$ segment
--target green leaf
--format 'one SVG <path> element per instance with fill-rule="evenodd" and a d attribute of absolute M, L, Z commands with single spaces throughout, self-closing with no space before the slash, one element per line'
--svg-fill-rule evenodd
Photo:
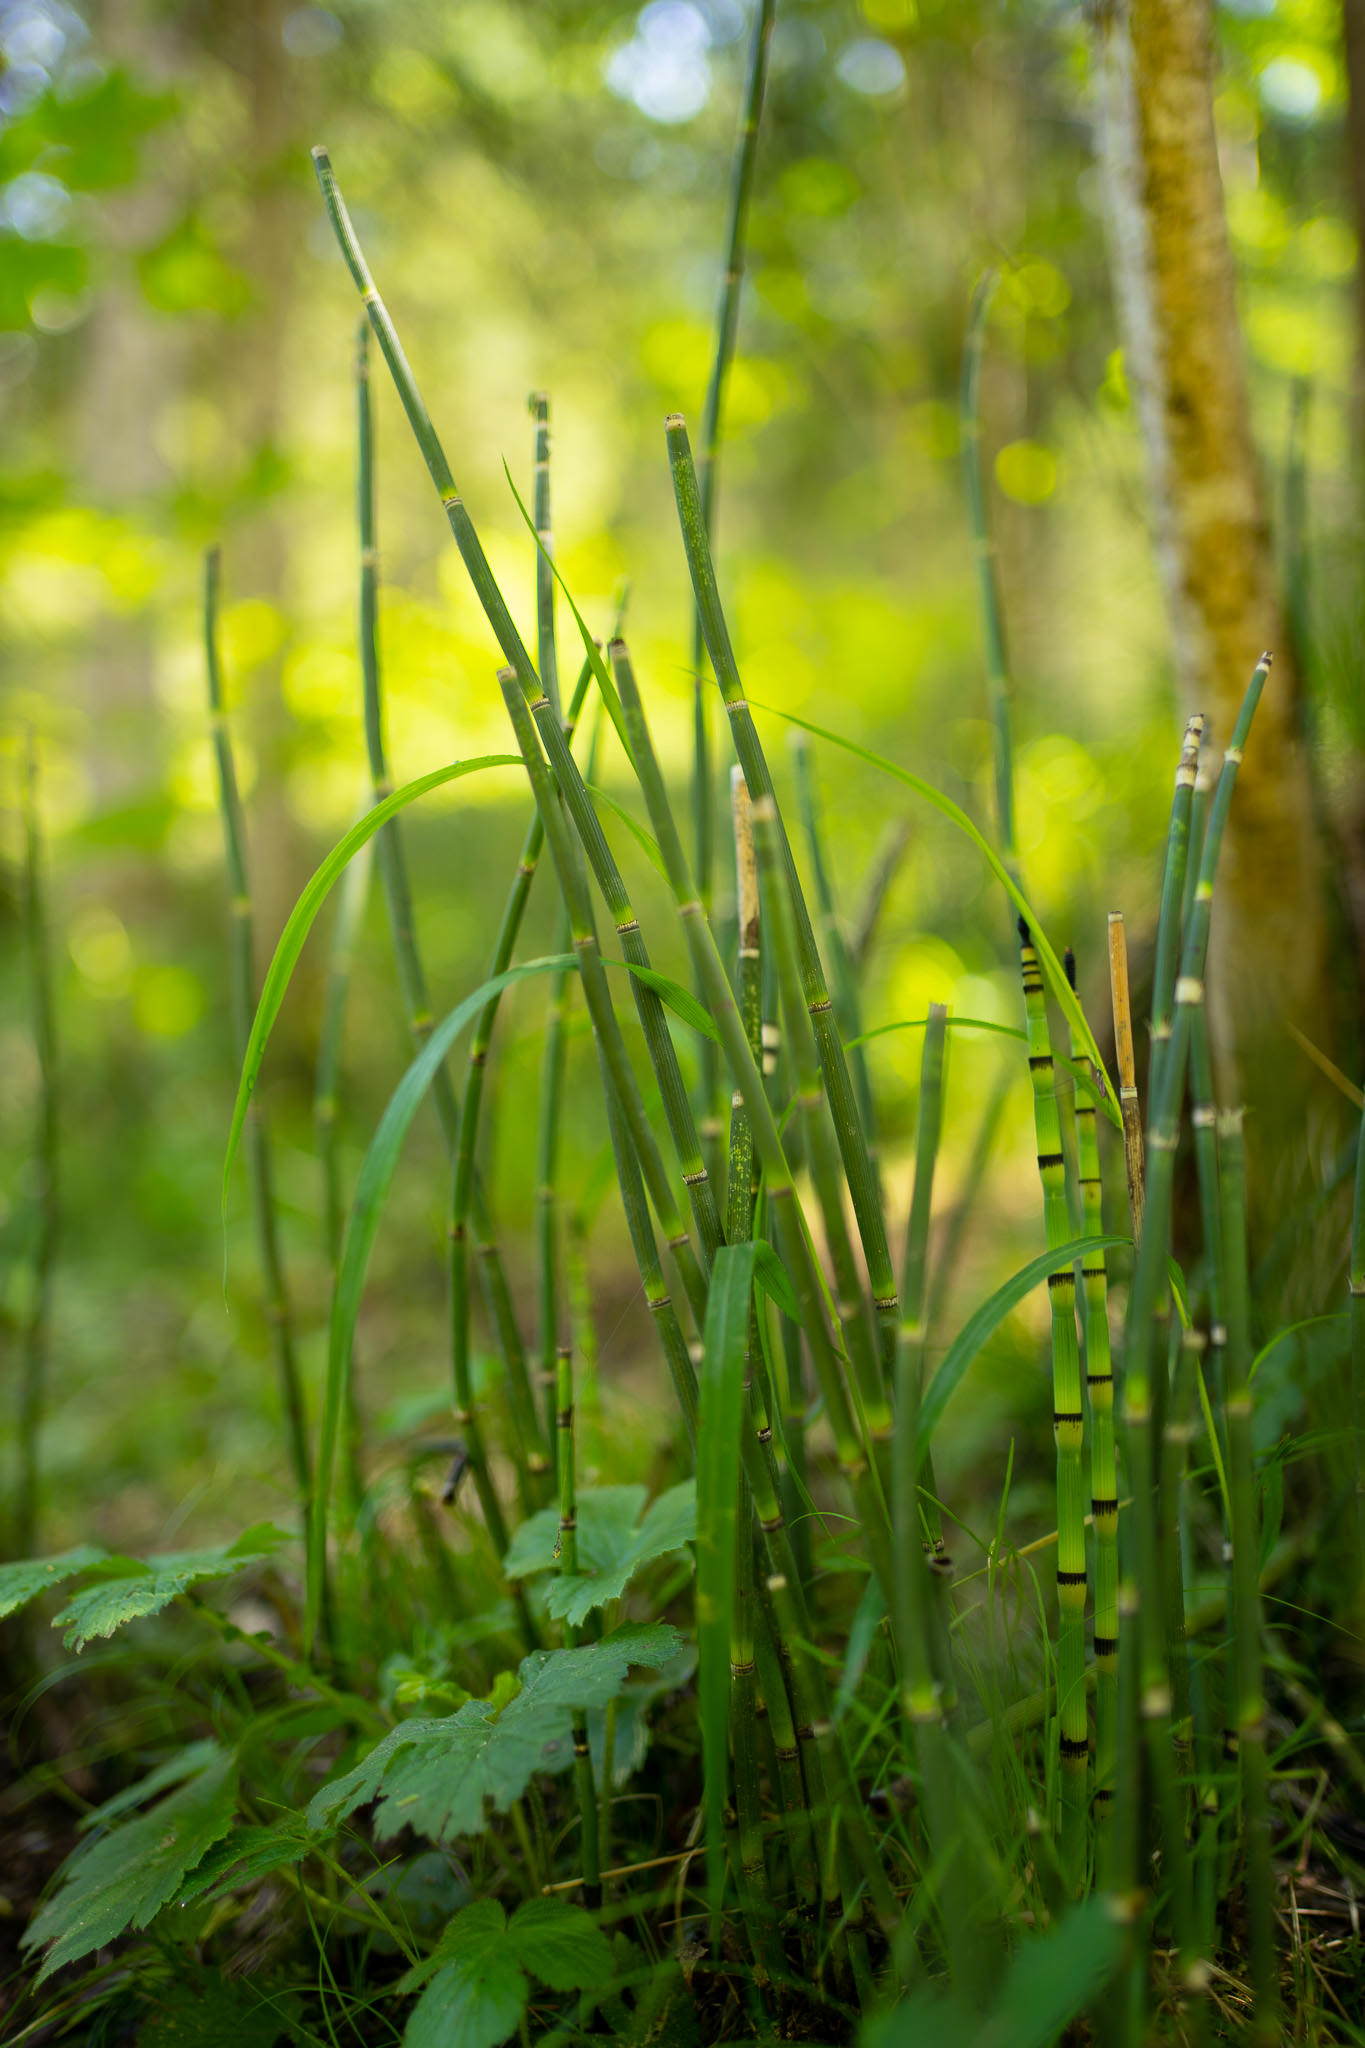
<path fill-rule="evenodd" d="M 156 1556 L 146 1561 L 102 1559 L 102 1568 L 122 1567 L 74 1594 L 54 1619 L 54 1626 L 64 1627 L 64 1645 L 79 1651 L 93 1638 L 106 1638 L 128 1622 L 157 1614 L 188 1588 L 200 1581 L 227 1577 L 270 1556 L 284 1535 L 265 1523 L 230 1544 L 202 1550 Z"/>
<path fill-rule="evenodd" d="M 696 1601 L 700 1710 L 703 1744 L 707 1858 L 713 1920 L 720 1915 L 724 1881 L 723 1817 L 727 1792 L 730 1643 L 733 1611 L 744 1372 L 757 1246 L 752 1242 L 721 1248 L 714 1262 L 704 1328 L 697 1449 L 698 1573 Z"/>
<path fill-rule="evenodd" d="M 222 1203 L 225 1216 L 230 1179 L 249 1103 L 263 1062 L 266 1047 L 303 945 L 328 893 L 351 859 L 391 817 L 431 790 L 472 773 L 499 766 L 523 766 L 519 755 L 496 754 L 447 765 L 399 788 L 367 812 L 340 840 L 310 878 L 294 907 L 280 937 L 262 987 L 244 1058 L 222 1175 Z"/>
<path fill-rule="evenodd" d="M 800 1306 L 792 1283 L 776 1251 L 765 1239 L 754 1239 L 755 1259 L 754 1282 L 792 1321 L 800 1322 Z"/>
<path fill-rule="evenodd" d="M 623 805 L 606 790 L 595 784 L 588 783 L 584 785 L 596 803 L 606 806 L 629 831 L 664 881 L 669 882 L 668 870 L 657 842 Z"/>
<path fill-rule="evenodd" d="M 495 2048 L 516 2030 L 529 1997 L 529 1986 L 509 1942 L 504 1909 L 494 1900 L 479 1900 L 454 1916 L 432 1959 L 440 1963 L 409 2018 L 404 2037 L 407 2048 Z"/>
<path fill-rule="evenodd" d="M 66 1863 L 60 1887 L 31 1923 L 22 1940 L 22 1947 L 48 1947 L 37 1980 L 109 1943 L 128 1928 L 145 1928 L 177 1891 L 184 1877 L 231 1827 L 236 1807 L 237 1773 L 235 1756 L 220 1751 L 205 1770 L 145 1815 L 105 1835 Z"/>
<path fill-rule="evenodd" d="M 837 746 L 897 780 L 915 792 L 966 835 L 988 863 L 1014 905 L 1029 924 L 1033 945 L 1058 1004 L 1105 1084 L 1098 1103 L 1115 1128 L 1122 1127 L 1116 1093 L 1087 1020 L 1059 960 L 1031 905 L 998 855 L 961 806 L 931 784 L 871 750 L 787 711 L 749 699 L 750 707 L 773 715 Z"/>
<path fill-rule="evenodd" d="M 509 1942 L 523 1968 L 554 1991 L 582 1990 L 609 1980 L 614 1971 L 610 1944 L 585 1909 L 556 1898 L 538 1898 L 525 1901 L 514 1913 L 508 1931 Z"/>
<path fill-rule="evenodd" d="M 683 986 L 657 970 L 638 963 L 607 959 L 603 964 L 622 967 L 653 990 L 664 1004 L 673 1010 L 684 1022 L 715 1043 L 719 1043 L 719 1034 L 710 1014 L 698 1000 Z"/>
<path fill-rule="evenodd" d="M 518 965 L 490 978 L 441 1020 L 394 1090 L 368 1149 L 356 1185 L 333 1296 L 327 1372 L 309 1533 L 304 1634 L 306 1654 L 311 1651 L 321 1609 L 332 1472 L 349 1377 L 355 1329 L 369 1259 L 385 1202 L 408 1129 L 426 1091 L 459 1032 L 504 988 L 529 977 L 576 967 L 573 954 L 560 954 Z"/>
<path fill-rule="evenodd" d="M 104 1560 L 108 1554 L 97 1547 L 83 1545 L 46 1559 L 24 1561 L 0 1566 L 0 1620 L 18 1610 L 46 1591 L 60 1585 Z"/>
<path fill-rule="evenodd" d="M 306 1818 L 314 1831 L 335 1830 L 353 1811 L 378 1799 L 374 1833 L 383 1841 L 408 1825 L 435 1842 L 483 1831 L 490 1807 L 504 1812 L 537 1772 L 566 1769 L 572 1758 L 571 1710 L 603 1706 L 623 1691 L 627 1673 L 634 1664 L 658 1669 L 676 1654 L 681 1638 L 669 1625 L 623 1627 L 596 1644 L 528 1656 L 519 1667 L 520 1691 L 499 1711 L 487 1700 L 471 1700 L 448 1718 L 411 1720 L 390 1732 L 358 1766 L 314 1797 Z"/>
<path fill-rule="evenodd" d="M 178 1893 L 177 1902 L 183 1906 L 200 1897 L 211 1900 L 223 1897 L 277 1870 L 299 1863 L 318 1841 L 301 1814 L 289 1813 L 270 1826 L 249 1826 L 237 1828 L 209 1852 Z"/>
<path fill-rule="evenodd" d="M 925 1393 L 921 1407 L 918 1432 L 918 1459 L 921 1463 L 944 1410 L 981 1347 L 1019 1303 L 1054 1270 L 1060 1269 L 1098 1250 L 1132 1245 L 1130 1236 L 1102 1235 L 1081 1238 L 1039 1255 L 1022 1268 L 973 1313 L 949 1349 Z"/>
<path fill-rule="evenodd" d="M 680 1550 L 696 1536 L 696 1482 L 686 1481 L 666 1492 L 652 1505 L 638 1528 L 635 1521 L 646 1494 L 642 1486 L 585 1489 L 577 1498 L 580 1573 L 557 1576 L 546 1592 L 550 1615 L 578 1627 L 592 1610 L 620 1597 L 637 1571 L 646 1564 Z M 531 1518 L 514 1537 L 503 1567 L 509 1578 L 555 1568 L 558 1533 L 558 1510 L 546 1509 Z"/>

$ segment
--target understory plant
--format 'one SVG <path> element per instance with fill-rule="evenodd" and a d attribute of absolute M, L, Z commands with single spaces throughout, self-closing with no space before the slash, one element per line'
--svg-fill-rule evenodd
<path fill-rule="evenodd" d="M 748 695 L 712 549 L 721 426 L 773 8 L 755 20 L 700 460 L 678 413 L 662 436 L 696 611 L 694 761 L 681 798 L 655 744 L 653 692 L 619 628 L 601 646 L 554 563 L 548 400 L 533 397 L 533 490 L 523 504 L 536 645 L 519 634 L 325 156 L 314 152 L 323 205 L 365 314 L 357 354 L 359 664 L 371 802 L 299 896 L 258 990 L 251 986 L 249 859 L 218 640 L 219 559 L 205 573 L 205 651 L 227 857 L 241 1068 L 223 1178 L 245 1148 L 297 1496 L 296 1526 L 251 1528 L 230 1545 L 134 1560 L 89 1546 L 0 1568 L 0 1613 L 48 1597 L 71 1650 L 178 1609 L 184 1627 L 163 1637 L 197 1732 L 160 1729 L 155 1766 L 83 1816 L 83 1837 L 25 1935 L 36 1987 L 16 2040 L 136 2025 L 142 2042 L 393 2040 L 490 2048 L 507 2038 L 1022 2043 L 1281 2037 L 1283 1995 L 1326 2037 L 1361 1990 L 1359 1942 L 1307 1964 L 1284 1933 L 1283 1867 L 1308 1849 L 1297 1762 L 1323 1741 L 1358 1795 L 1364 1773 L 1353 1733 L 1323 1715 L 1264 1603 L 1297 1561 L 1253 1427 L 1258 1357 L 1240 1111 L 1213 1098 L 1205 984 L 1222 838 L 1270 661 L 1258 665 L 1214 778 L 1194 726 L 1180 755 L 1161 879 L 1142 1162 L 1124 1142 L 1127 1072 L 1115 1077 L 1015 845 L 1008 676 L 980 484 L 976 389 L 989 289 L 979 293 L 964 381 L 968 497 L 982 572 L 999 829 L 992 835 L 913 769 Z M 1000 897 L 999 933 L 1021 972 L 1016 1026 L 930 1010 L 877 1025 L 918 1046 L 917 1124 L 906 1222 L 878 1134 L 860 985 L 868 951 L 840 921 L 817 771 L 820 747 L 842 749 L 965 836 Z M 507 714 L 508 748 L 390 784 L 378 630 L 370 339 L 395 388 L 503 663 L 487 675 Z M 449 1149 L 450 1437 L 419 1448 L 445 1479 L 380 1469 L 354 1398 L 355 1339 L 369 1262 L 409 1128 L 429 1096 Z M 610 1440 L 562 1167 L 568 1042 L 587 1022 L 607 1186 L 618 1191 L 670 1422 L 656 1486 L 585 1482 L 582 1396 Z M 1002 1031 L 1032 1088 L 1039 1183 L 1036 1254 L 949 1332 L 940 1321 L 956 1244 L 935 1186 L 957 1034 Z M 298 1373 L 257 1084 L 302 947 L 329 901 L 335 917 L 316 1099 L 332 1297 L 325 1378 L 312 1412 Z M 526 790 L 526 831 L 480 985 L 433 1014 L 403 845 L 404 812 L 433 789 L 495 772 Z M 1048 1295 L 1054 1444 L 1049 1532 L 1021 1551 L 1003 1535 L 1014 1453 L 994 1477 L 995 1531 L 960 1527 L 937 1477 L 981 1350 L 1035 1289 Z M 346 1194 L 334 1136 L 350 956 L 373 853 L 412 1052 Z M 502 998 L 520 983 L 543 1009 L 530 1285 L 498 1239 L 482 1112 Z M 1365 1401 L 1365 1227 L 1357 1217 L 1350 1270 L 1356 1473 Z M 800 733 L 798 808 L 788 811 L 768 748 L 784 724 Z M 533 890 L 554 895 L 554 950 L 526 958 L 522 923 Z M 1187 1102 L 1193 1109 L 1200 1200 L 1177 1204 Z M 632 806 L 602 790 L 596 759 L 609 744 L 630 771 Z M 1122 976 L 1114 1021 L 1121 1068 L 1133 1037 Z M 1338 1830 L 1338 1872 L 1349 1891 L 1360 1854 Z M 1078 934 L 1083 968 L 1107 957 L 1102 935 Z M 626 877 L 652 870 L 644 920 Z M 654 964 L 686 953 L 687 985 Z"/>

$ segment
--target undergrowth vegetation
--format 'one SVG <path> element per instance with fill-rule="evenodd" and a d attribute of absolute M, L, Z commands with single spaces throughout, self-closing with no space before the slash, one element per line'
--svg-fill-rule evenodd
<path fill-rule="evenodd" d="M 1331 1246 L 1332 1286 L 1312 1311 L 1337 1340 L 1323 1410 L 1297 1438 L 1259 1409 L 1282 1337 L 1283 1259 L 1343 1203 L 1302 1214 L 1252 1263 L 1241 1108 L 1215 1100 L 1205 980 L 1222 838 L 1270 661 L 1257 667 L 1219 765 L 1199 718 L 1151 777 L 1174 781 L 1141 1093 L 1121 917 L 1072 954 L 1051 937 L 1014 843 L 1009 695 L 979 477 L 975 387 L 990 289 L 978 293 L 963 386 L 966 473 L 982 572 L 998 804 L 991 834 L 907 765 L 748 697 L 709 543 L 772 6 L 758 10 L 732 194 L 715 360 L 697 448 L 675 413 L 664 446 L 695 603 L 695 755 L 685 809 L 655 747 L 649 678 L 633 668 L 622 612 L 600 644 L 554 567 L 548 401 L 533 398 L 533 488 L 522 508 L 535 587 L 535 648 L 513 622 L 323 152 L 315 152 L 323 203 L 364 310 L 356 356 L 360 666 L 372 802 L 311 877 L 255 987 L 250 864 L 218 633 L 219 557 L 205 564 L 205 658 L 223 828 L 240 1085 L 225 1150 L 224 1206 L 245 1163 L 297 1502 L 293 1527 L 255 1526 L 223 1546 L 131 1559 L 92 1545 L 0 1567 L 0 1598 L 33 1699 L 46 1688 L 39 1601 L 71 1651 L 131 1635 L 149 1710 L 118 1789 L 81 1816 L 81 1838 L 24 1935 L 30 1981 L 9 2039 L 455 2044 L 603 2037 L 684 2044 L 747 2037 L 1044 2046 L 1061 2038 L 1358 2040 L 1365 1967 L 1355 1898 L 1365 1876 L 1357 1667 L 1342 1650 L 1365 1539 L 1365 1192 L 1351 1242 Z M 501 656 L 509 748 L 390 785 L 378 632 L 370 343 L 394 385 Z M 817 766 L 839 747 L 965 837 L 999 895 L 999 935 L 1019 964 L 1017 1024 L 948 1013 L 866 1022 L 859 995 L 890 860 L 855 917 L 841 918 Z M 429 1101 L 448 1145 L 451 1427 L 379 1473 L 354 1386 L 367 1269 L 410 1126 Z M 314 1106 L 333 1299 L 320 1403 L 301 1377 L 258 1081 L 305 942 L 326 911 L 332 931 Z M 524 781 L 533 803 L 514 872 L 451 875 L 471 897 L 507 891 L 483 982 L 433 1015 L 403 848 L 404 813 L 432 789 L 491 774 Z M 651 1483 L 618 1483 L 621 1438 L 562 1189 L 569 1048 L 588 1035 L 596 1071 L 597 1203 L 615 1186 L 657 1341 Z M 999 1097 L 982 1099 L 975 1155 L 947 1205 L 934 1187 L 957 1044 L 1002 1034 L 1033 1087 L 1038 1252 L 945 1331 L 946 1288 L 985 1182 Z M 1006 1534 L 1017 1447 L 948 1497 L 935 1476 L 971 1398 L 973 1362 L 1022 1303 L 1047 1294 L 1055 1463 L 1018 1444 L 1042 1512 L 1036 1541 Z M 336 1134 L 352 947 L 374 861 L 413 1052 L 347 1189 Z M 515 1166 L 534 1191 L 533 1305 L 496 1230 L 483 1085 L 501 1005 L 514 987 L 542 1018 L 535 1149 Z M 919 1078 L 910 1174 L 882 1152 L 869 1042 L 895 1032 Z M 34 1330 L 20 1530 L 32 1535 L 42 1330 Z M 556 899 L 554 949 L 525 958 L 522 922 L 533 888 Z M 784 724 L 796 735 L 794 800 L 769 755 Z M 602 786 L 606 749 L 628 764 L 631 802 Z M 36 959 L 42 950 L 36 837 L 29 837 Z M 1112 994 L 1110 1042 L 1080 988 Z"/>

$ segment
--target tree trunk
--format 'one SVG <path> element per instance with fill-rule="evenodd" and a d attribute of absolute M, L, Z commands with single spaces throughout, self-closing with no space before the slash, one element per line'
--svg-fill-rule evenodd
<path fill-rule="evenodd" d="M 1268 647 L 1276 661 L 1241 770 L 1223 854 L 1215 922 L 1214 1025 L 1224 1055 L 1272 1054 L 1284 1072 L 1287 1020 L 1321 1038 L 1328 1000 L 1324 879 L 1290 650 L 1279 608 L 1264 487 L 1255 455 L 1213 114 L 1215 58 L 1212 0 L 1098 0 L 1100 132 L 1115 285 L 1129 370 L 1147 451 L 1156 543 L 1171 622 L 1175 666 L 1186 708 L 1209 714 L 1217 748 L 1226 741 L 1257 656 Z"/>

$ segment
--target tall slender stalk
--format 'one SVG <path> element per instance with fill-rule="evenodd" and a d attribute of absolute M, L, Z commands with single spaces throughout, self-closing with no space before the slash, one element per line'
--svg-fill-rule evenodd
<path fill-rule="evenodd" d="M 1156 1098 L 1160 1080 L 1160 1064 L 1170 1040 L 1175 976 L 1180 946 L 1181 922 L 1190 840 L 1190 819 L 1204 719 L 1202 712 L 1189 717 L 1176 773 L 1165 854 L 1154 961 L 1154 977 L 1149 1048 L 1148 1105 Z"/>
<path fill-rule="evenodd" d="M 1108 913 L 1108 938 L 1111 996 L 1130 1212 L 1135 1246 L 1141 1242 L 1143 1226 L 1145 1190 L 1145 1164 L 1141 1112 L 1136 1077 L 1125 924 L 1122 912 Z"/>
<path fill-rule="evenodd" d="M 1262 1678 L 1261 1613 L 1252 1420 L 1250 1317 L 1246 1230 L 1246 1183 L 1241 1111 L 1222 1113 L 1218 1125 L 1228 1299 L 1227 1389 L 1226 1396 L 1232 1517 L 1233 1666 L 1246 1864 L 1247 1921 L 1253 1992 L 1252 2037 L 1262 2044 L 1280 2041 L 1279 1977 L 1274 1928 L 1275 1898 L 1271 1852 L 1264 1688 Z"/>
<path fill-rule="evenodd" d="M 865 878 L 862 895 L 852 920 L 852 927 L 847 950 L 855 973 L 860 975 L 865 971 L 878 925 L 889 893 L 910 842 L 911 832 L 909 821 L 904 818 L 895 818 L 886 827 Z"/>
<path fill-rule="evenodd" d="M 18 1419 L 18 1470 L 15 1506 L 14 1555 L 23 1560 L 34 1555 L 39 1524 L 41 1483 L 40 1440 L 46 1398 L 52 1282 L 59 1237 L 59 1070 L 37 789 L 38 773 L 34 738 L 31 730 L 26 737 L 23 784 L 24 879 L 23 884 L 23 929 L 29 976 L 32 1031 L 39 1072 L 33 1164 L 36 1215 L 29 1291 L 22 1327 L 22 1370 Z"/>
<path fill-rule="evenodd" d="M 246 861 L 246 834 L 224 697 L 218 634 L 220 555 L 216 547 L 205 554 L 204 633 L 208 693 L 230 900 L 231 1013 L 237 1065 L 243 1064 L 255 1009 L 252 908 Z M 292 1316 L 279 1241 L 269 1140 L 259 1103 L 254 1094 L 247 1116 L 247 1158 L 251 1200 L 265 1292 L 265 1308 L 280 1387 L 288 1449 L 295 1485 L 307 1527 L 311 1494 L 311 1474 L 304 1401 L 295 1352 Z"/>
<path fill-rule="evenodd" d="M 962 366 L 959 400 L 959 429 L 968 517 L 977 572 L 985 644 L 988 712 L 992 731 L 997 824 L 1001 856 L 1012 875 L 1017 877 L 1018 863 L 1015 834 L 1009 674 L 996 568 L 995 548 L 987 519 L 981 446 L 980 381 L 987 316 L 999 281 L 998 272 L 989 269 L 978 281 L 972 295 Z"/>
<path fill-rule="evenodd" d="M 775 820 L 781 858 L 788 877 L 804 1001 L 814 1030 L 822 1074 L 869 1273 L 875 1310 L 882 1325 L 883 1363 L 888 1366 L 894 1351 L 896 1296 L 884 1221 L 866 1138 L 859 1120 L 850 1074 L 790 844 L 779 811 Z M 773 780 L 746 699 L 720 601 L 685 421 L 676 413 L 665 421 L 674 490 L 684 547 L 713 668 L 728 715 L 735 749 L 753 799 L 774 798 Z"/>
<path fill-rule="evenodd" d="M 835 994 L 846 1029 L 853 1041 L 861 1040 L 863 1028 L 857 977 L 839 920 L 825 849 L 825 837 L 816 775 L 808 738 L 798 731 L 790 740 L 795 769 L 798 807 L 811 864 L 821 932 L 830 965 Z M 874 1166 L 877 1162 L 875 1110 L 865 1047 L 856 1041 L 849 1048 L 850 1065 L 859 1112 Z"/>
<path fill-rule="evenodd" d="M 1089 1751 L 1085 1671 L 1085 1617 L 1088 1585 L 1083 1487 L 1084 1415 L 1076 1321 L 1076 1287 L 1073 1267 L 1064 1263 L 1048 1274 L 1052 1330 L 1054 1426 L 1057 1456 L 1056 1503 L 1057 1510 L 1058 1688 L 1062 1805 L 1060 1835 L 1061 1864 L 1069 1891 L 1076 1894 L 1084 1883 L 1087 1772 Z M 1030 1073 L 1033 1089 L 1038 1168 L 1043 1191 L 1046 1238 L 1050 1250 L 1064 1245 L 1070 1236 L 1065 1173 L 1044 985 L 1027 924 L 1019 920 Z"/>
<path fill-rule="evenodd" d="M 549 399 L 545 392 L 535 392 L 530 395 L 529 406 L 535 425 L 533 515 L 537 546 L 536 573 L 537 663 L 541 683 L 557 717 L 562 717 L 555 626 L 556 585 L 553 566 L 555 550 L 551 511 Z"/>
<path fill-rule="evenodd" d="M 1188 1067 L 1193 1013 L 1204 1001 L 1204 981 L 1213 893 L 1221 842 L 1244 747 L 1269 668 L 1268 654 L 1257 666 L 1242 705 L 1209 814 L 1188 927 L 1184 935 L 1169 1048 L 1159 1066 L 1160 1095 L 1149 1111 L 1145 1217 L 1129 1300 L 1125 1376 L 1124 1435 L 1133 1497 L 1134 1546 L 1141 1597 L 1138 1613 L 1141 1705 L 1164 1845 L 1163 1874 L 1170 1893 L 1172 1927 L 1185 1971 L 1197 1967 L 1197 1939 L 1185 1831 L 1185 1801 L 1174 1772 L 1171 1750 L 1171 1696 L 1163 1619 L 1153 1375 L 1165 1362 L 1156 1340 L 1169 1294 L 1167 1269 L 1175 1156 Z"/>
<path fill-rule="evenodd" d="M 1113 1799 L 1117 1743 L 1119 1627 L 1118 1620 L 1118 1480 L 1114 1412 L 1114 1381 L 1108 1314 L 1107 1266 L 1104 1252 L 1092 1253 L 1081 1269 L 1086 1336 L 1086 1375 L 1091 1427 L 1090 1462 L 1092 1523 L 1095 1540 L 1094 1653 L 1097 1673 L 1095 1783 L 1096 1818 L 1106 1824 Z M 1103 1192 L 1097 1136 L 1097 1113 L 1092 1098 L 1077 1090 L 1076 1113 L 1083 1234 L 1088 1237 L 1103 1235 Z M 1094 1079 L 1094 1069 L 1071 1031 L 1070 1058 Z M 1075 959 L 1069 948 L 1066 955 L 1067 974 L 1075 988 Z"/>

